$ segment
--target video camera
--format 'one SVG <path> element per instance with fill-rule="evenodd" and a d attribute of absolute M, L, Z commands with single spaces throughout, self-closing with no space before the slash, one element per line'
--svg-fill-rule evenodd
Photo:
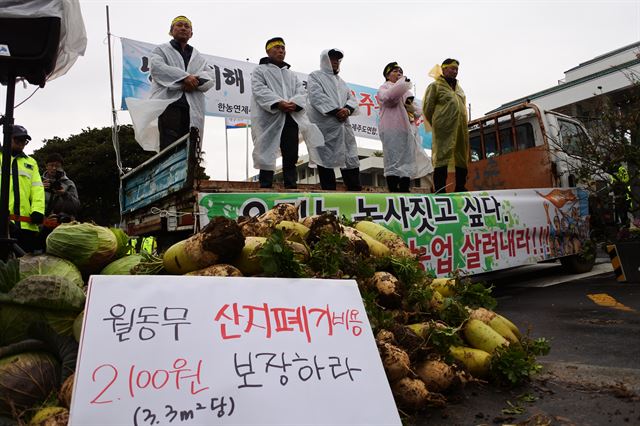
<path fill-rule="evenodd" d="M 61 180 L 64 176 L 64 172 L 59 170 L 57 170 L 53 176 L 48 176 L 47 178 L 50 182 L 49 186 L 46 190 L 50 192 L 54 192 L 62 189 L 62 185 Z"/>

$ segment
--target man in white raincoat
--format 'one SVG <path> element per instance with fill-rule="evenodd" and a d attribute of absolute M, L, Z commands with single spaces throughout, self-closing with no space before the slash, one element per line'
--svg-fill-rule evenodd
<path fill-rule="evenodd" d="M 420 110 L 413 102 L 414 96 L 411 91 L 411 83 L 403 74 L 402 68 L 394 61 L 385 66 L 383 72 L 386 82 L 379 88 L 378 95 L 380 106 L 380 115 L 379 130 L 383 148 L 384 174 L 390 192 L 409 192 L 411 179 L 416 179 L 426 175 L 432 171 L 429 157 L 422 147 L 415 123 L 420 114 Z"/>
<path fill-rule="evenodd" d="M 193 36 L 191 21 L 184 16 L 178 16 L 172 21 L 169 33 L 174 39 L 155 48 L 150 56 L 150 72 L 152 80 L 150 100 L 142 100 L 127 98 L 126 101 L 132 118 L 136 139 L 145 150 L 158 152 L 189 132 L 194 127 L 198 129 L 201 137 L 203 133 L 205 106 L 205 92 L 215 84 L 215 75 L 202 55 L 187 42 Z"/>
<path fill-rule="evenodd" d="M 290 65 L 283 61 L 286 54 L 284 41 L 280 36 L 267 41 L 265 48 L 268 56 L 261 59 L 258 66 L 253 70 L 251 83 L 252 89 L 251 118 L 254 147 L 253 154 L 254 167 L 260 170 L 259 177 L 260 188 L 272 188 L 277 155 L 281 152 L 284 186 L 287 190 L 297 188 L 298 134 L 300 130 L 309 149 L 310 161 L 317 163 L 313 148 L 320 146 L 324 143 L 321 131 L 316 126 L 310 123 L 305 113 L 306 101 L 306 94 L 301 81 L 290 69 Z"/>
<path fill-rule="evenodd" d="M 340 168 L 344 183 L 349 191 L 360 191 L 359 161 L 355 136 L 348 117 L 358 110 L 358 102 L 344 81 L 338 76 L 340 64 L 344 54 L 339 49 L 323 50 L 320 56 L 320 69 L 311 73 L 308 79 L 308 94 L 309 106 L 307 113 L 310 121 L 318 126 L 324 137 L 325 145 L 315 149 L 317 156 L 317 166 L 322 190 L 336 190 L 336 179 L 334 168 Z"/>

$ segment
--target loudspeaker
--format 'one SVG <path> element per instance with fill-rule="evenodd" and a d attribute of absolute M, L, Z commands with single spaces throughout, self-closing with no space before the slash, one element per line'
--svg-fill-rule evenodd
<path fill-rule="evenodd" d="M 11 74 L 24 78 L 30 83 L 44 88 L 47 76 L 55 69 L 60 38 L 61 18 L 57 17 L 23 18 L 6 18 L 0 17 L 0 83 L 6 85 Z"/>

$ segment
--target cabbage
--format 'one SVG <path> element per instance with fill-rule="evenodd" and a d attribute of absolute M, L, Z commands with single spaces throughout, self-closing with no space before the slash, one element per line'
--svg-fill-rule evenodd
<path fill-rule="evenodd" d="M 116 253 L 114 257 L 116 259 L 120 258 L 126 255 L 130 247 L 129 242 L 130 237 L 122 230 L 119 228 L 112 227 L 108 229 L 110 229 L 115 236 L 117 241 L 117 246 Z"/>
<path fill-rule="evenodd" d="M 142 255 L 138 254 L 134 254 L 132 255 L 126 256 L 116 260 L 107 265 L 100 273 L 102 275 L 131 275 L 131 269 L 138 264 L 144 259 Z"/>
<path fill-rule="evenodd" d="M 70 310 L 75 312 L 79 312 L 83 309 L 85 302 L 85 295 L 83 290 L 65 278 L 57 276 L 45 275 L 32 275 L 20 281 L 7 293 L 0 294 L 0 302 L 7 302 L 17 304 L 56 310 Z"/>
<path fill-rule="evenodd" d="M 12 415 L 12 409 L 19 413 L 36 405 L 42 404 L 59 385 L 60 371 L 60 363 L 50 354 L 39 352 L 25 352 L 10 356 L 0 359 L 0 415 Z"/>
<path fill-rule="evenodd" d="M 57 333 L 64 336 L 69 336 L 73 334 L 73 328 L 77 313 L 70 311 L 58 311 L 32 307 L 0 303 L 0 345 L 6 345 L 20 341 L 30 337 L 29 329 L 33 324 L 43 323 L 47 324 Z"/>
<path fill-rule="evenodd" d="M 117 250 L 117 240 L 115 235 L 107 228 L 88 223 L 71 222 L 62 224 L 55 228 L 46 240 L 46 253 L 66 259 L 76 265 L 82 272 L 87 274 L 99 271 L 112 260 Z"/>
<path fill-rule="evenodd" d="M 77 343 L 78 341 L 79 344 L 81 337 L 84 318 L 84 310 L 78 314 L 73 323 L 72 330 L 73 335 Z"/>
<path fill-rule="evenodd" d="M 41 323 L 47 324 L 60 335 L 72 335 L 73 320 L 84 307 L 86 297 L 82 289 L 75 284 L 63 277 L 46 275 L 32 275 L 20 281 L 7 293 L 0 293 L 0 345 L 16 342 L 26 337 L 29 327 L 34 324 Z"/>
<path fill-rule="evenodd" d="M 74 264 L 64 259 L 51 255 L 43 254 L 41 255 L 28 255 L 24 256 L 19 259 L 20 265 L 20 280 L 32 275 L 43 275 L 60 276 L 82 288 L 84 284 L 81 273 Z"/>

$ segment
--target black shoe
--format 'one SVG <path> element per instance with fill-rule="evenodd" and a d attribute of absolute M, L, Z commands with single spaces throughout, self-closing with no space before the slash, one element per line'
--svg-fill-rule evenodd
<path fill-rule="evenodd" d="M 285 185 L 284 188 L 287 189 L 297 189 L 297 184 L 292 184 L 294 185 Z"/>

